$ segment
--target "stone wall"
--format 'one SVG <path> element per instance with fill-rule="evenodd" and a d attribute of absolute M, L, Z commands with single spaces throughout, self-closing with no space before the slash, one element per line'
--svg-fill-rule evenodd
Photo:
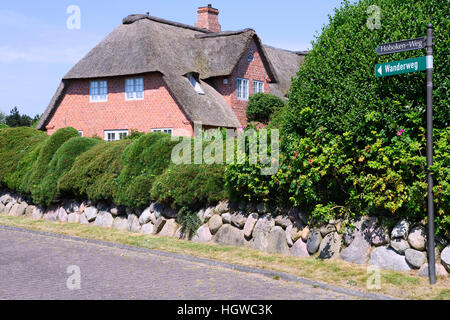
<path fill-rule="evenodd" d="M 262 204 L 246 210 L 241 207 L 224 202 L 220 203 L 215 207 L 211 207 L 200 210 L 197 214 L 202 224 L 195 234 L 190 236 L 186 235 L 176 221 L 177 212 L 160 204 L 153 203 L 145 210 L 130 209 L 87 201 L 82 203 L 72 200 L 68 200 L 43 210 L 39 207 L 28 203 L 23 199 L 7 192 L 0 192 L 0 214 L 68 223 L 77 223 L 144 234 L 150 234 L 205 243 L 217 243 L 223 245 L 246 247 L 267 252 L 294 256 L 301 258 L 317 257 L 321 259 L 339 259 L 358 264 L 368 264 L 395 271 L 408 271 L 415 270 L 419 275 L 426 276 L 428 272 L 427 257 L 427 237 L 424 225 L 414 225 L 406 221 L 401 221 L 391 230 L 381 226 L 375 217 L 363 217 L 353 223 L 354 229 L 342 226 L 342 221 L 338 220 L 319 226 L 308 225 L 308 219 L 300 209 L 294 207 L 286 214 L 277 216 L 266 211 Z M 438 238 L 436 251 L 437 263 L 436 270 L 439 275 L 447 277 L 450 270 L 450 245 L 448 239 Z M 437 247 L 445 248 L 441 253 Z"/>

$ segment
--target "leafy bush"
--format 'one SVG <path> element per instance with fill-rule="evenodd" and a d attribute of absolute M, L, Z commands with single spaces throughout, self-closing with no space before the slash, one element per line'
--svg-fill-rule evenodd
<path fill-rule="evenodd" d="M 268 124 L 270 120 L 272 114 L 280 109 L 285 105 L 284 101 L 280 98 L 270 94 L 258 93 L 250 97 L 246 111 L 248 122 L 256 121 L 264 124 Z"/>
<path fill-rule="evenodd" d="M 171 141 L 170 135 L 159 133 L 151 133 L 141 136 L 125 149 L 123 156 L 124 167 L 119 177 L 119 183 L 121 192 L 118 196 L 118 204 L 125 205 L 131 207 L 142 207 L 148 205 L 151 201 L 150 196 L 150 192 L 153 182 L 158 175 L 162 174 L 165 169 L 170 165 L 172 148 L 179 142 Z"/>
<path fill-rule="evenodd" d="M 196 212 L 197 211 L 192 210 L 187 207 L 184 207 L 179 210 L 176 220 L 177 219 L 178 224 L 181 225 L 182 229 L 182 233 L 188 235 L 189 238 L 196 233 L 199 228 L 201 224 L 200 218 L 198 216 Z"/>
<path fill-rule="evenodd" d="M 95 201 L 100 201 L 102 200 L 112 202 L 117 199 L 120 191 L 118 181 L 119 176 L 124 166 L 123 158 L 121 156 L 125 150 L 134 140 L 125 139 L 120 141 L 110 142 L 100 142 L 78 157 L 70 170 L 59 179 L 58 186 L 61 193 Z"/>
<path fill-rule="evenodd" d="M 49 164 L 57 151 L 65 142 L 74 137 L 78 137 L 79 135 L 77 130 L 71 127 L 67 127 L 58 130 L 52 135 L 45 140 L 40 148 L 36 159 L 33 163 L 31 168 L 27 167 L 24 167 L 25 170 L 31 170 L 25 174 L 26 179 L 23 179 L 21 185 L 21 189 L 32 196 L 33 200 L 40 204 L 43 203 L 43 192 L 40 188 L 40 185 L 43 179 L 47 176 L 49 168 Z"/>
<path fill-rule="evenodd" d="M 151 195 L 154 200 L 164 203 L 172 204 L 172 208 L 178 208 L 187 207 L 195 209 L 205 205 L 214 204 L 221 200 L 227 198 L 227 194 L 224 188 L 224 167 L 220 165 L 199 165 L 193 164 L 189 165 L 185 164 L 177 165 L 172 164 L 162 175 L 158 176 L 154 183 L 151 191 Z"/>
<path fill-rule="evenodd" d="M 16 171 L 19 161 L 34 149 L 36 145 L 43 141 L 48 137 L 45 133 L 26 127 L 21 127 L 19 128 L 8 128 L 0 131 L 0 186 L 8 186 L 14 190 L 15 185 L 11 180 L 12 176 Z"/>
<path fill-rule="evenodd" d="M 39 197 L 35 197 L 35 202 L 44 206 L 48 206 L 60 198 L 60 193 L 58 187 L 58 179 L 70 170 L 77 157 L 99 143 L 97 139 L 74 137 L 63 144 L 57 151 L 49 164 L 48 170 L 46 175 L 42 180 L 38 187 L 39 193 Z"/>
<path fill-rule="evenodd" d="M 426 216 L 426 151 L 425 130 L 426 124 L 425 73 L 415 73 L 386 78 L 374 78 L 374 64 L 417 56 L 418 52 L 407 52 L 386 56 L 378 56 L 375 50 L 378 44 L 425 35 L 427 23 L 433 23 L 436 38 L 435 55 L 434 123 L 436 144 L 435 185 L 438 230 L 443 234 L 450 229 L 448 204 L 449 188 L 448 120 L 450 116 L 448 105 L 449 97 L 448 52 L 449 46 L 448 19 L 441 9 L 445 2 L 437 0 L 379 1 L 366 0 L 353 4 L 345 1 L 318 37 L 291 87 L 284 128 L 285 137 L 283 144 L 285 160 L 275 179 L 279 186 L 273 192 L 287 192 L 294 204 L 312 207 L 313 215 L 318 219 L 326 220 L 340 214 L 372 214 L 381 216 L 404 217 L 413 220 L 420 220 Z M 366 26 L 368 15 L 365 10 L 371 5 L 380 6 L 382 14 L 382 29 L 371 31 Z"/>
<path fill-rule="evenodd" d="M 1 123 L 0 124 L 0 131 L 1 129 L 5 129 L 9 128 L 9 126 L 5 124 Z"/>

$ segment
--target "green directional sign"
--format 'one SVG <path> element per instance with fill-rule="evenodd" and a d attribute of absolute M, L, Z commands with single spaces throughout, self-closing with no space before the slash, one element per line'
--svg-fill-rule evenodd
<path fill-rule="evenodd" d="M 377 78 L 380 77 L 391 76 L 401 74 L 421 71 L 425 71 L 427 68 L 427 57 L 423 56 L 425 57 L 421 57 L 404 60 L 397 61 L 380 64 L 375 65 L 375 73 Z M 428 66 L 432 69 L 432 60 L 428 59 L 429 61 Z"/>

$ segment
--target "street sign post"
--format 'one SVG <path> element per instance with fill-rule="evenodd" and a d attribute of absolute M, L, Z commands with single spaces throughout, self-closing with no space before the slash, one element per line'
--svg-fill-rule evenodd
<path fill-rule="evenodd" d="M 380 45 L 376 50 L 379 55 L 383 55 L 414 50 L 424 49 L 426 46 L 426 37 L 421 37 L 421 38 L 405 40 Z"/>
<path fill-rule="evenodd" d="M 425 71 L 427 68 L 427 61 L 426 57 L 419 57 L 410 59 L 391 62 L 376 65 L 375 70 L 376 77 L 380 77 L 391 76 L 401 74 L 421 71 Z"/>
<path fill-rule="evenodd" d="M 427 25 L 427 36 L 422 38 L 407 40 L 380 45 L 377 49 L 378 55 L 382 55 L 427 48 L 426 57 L 421 57 L 380 64 L 375 65 L 375 74 L 377 78 L 413 72 L 426 71 L 427 75 L 426 89 L 427 95 L 426 99 L 427 103 L 427 177 L 428 181 L 427 194 L 428 224 L 428 267 L 430 284 L 436 284 L 435 264 L 434 211 L 433 188 L 434 183 L 431 168 L 433 164 L 433 103 L 432 99 L 433 81 L 433 33 L 432 24 Z"/>

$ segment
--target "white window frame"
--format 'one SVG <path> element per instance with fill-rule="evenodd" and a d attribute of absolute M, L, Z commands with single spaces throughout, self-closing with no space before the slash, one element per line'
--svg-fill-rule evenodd
<path fill-rule="evenodd" d="M 89 90 L 90 102 L 92 103 L 103 102 L 107 102 L 108 98 L 108 84 L 107 80 L 99 80 L 101 81 L 95 80 L 97 81 L 90 81 Z"/>
<path fill-rule="evenodd" d="M 83 131 L 79 130 L 78 132 L 80 136 L 80 137 L 84 137 L 84 135 Z"/>
<path fill-rule="evenodd" d="M 191 84 L 194 88 L 194 89 L 198 94 L 202 95 L 206 94 L 205 93 L 196 77 L 191 73 L 187 75 L 187 76 Z"/>
<path fill-rule="evenodd" d="M 264 93 L 264 82 L 262 81 L 253 80 L 253 94 L 260 93 Z"/>
<path fill-rule="evenodd" d="M 173 135 L 173 129 L 171 128 L 154 128 L 156 129 L 152 129 L 151 132 L 154 133 L 158 132 L 161 133 L 166 133 L 170 135 Z"/>
<path fill-rule="evenodd" d="M 119 137 L 122 135 L 120 134 L 125 134 L 127 138 L 129 135 L 129 130 L 105 130 L 104 133 L 104 140 L 109 142 L 116 141 L 123 139 L 123 138 Z M 110 135 L 114 135 L 114 136 L 111 140 L 109 136 Z"/>
<path fill-rule="evenodd" d="M 237 81 L 237 96 L 238 100 L 240 100 L 247 101 L 249 98 L 249 80 L 244 78 L 238 78 Z"/>
<path fill-rule="evenodd" d="M 137 78 L 131 78 L 125 79 L 125 99 L 126 101 L 139 100 L 144 100 L 145 89 L 144 84 L 144 79 L 143 77 L 139 77 Z M 139 81 L 140 83 L 137 82 Z"/>

